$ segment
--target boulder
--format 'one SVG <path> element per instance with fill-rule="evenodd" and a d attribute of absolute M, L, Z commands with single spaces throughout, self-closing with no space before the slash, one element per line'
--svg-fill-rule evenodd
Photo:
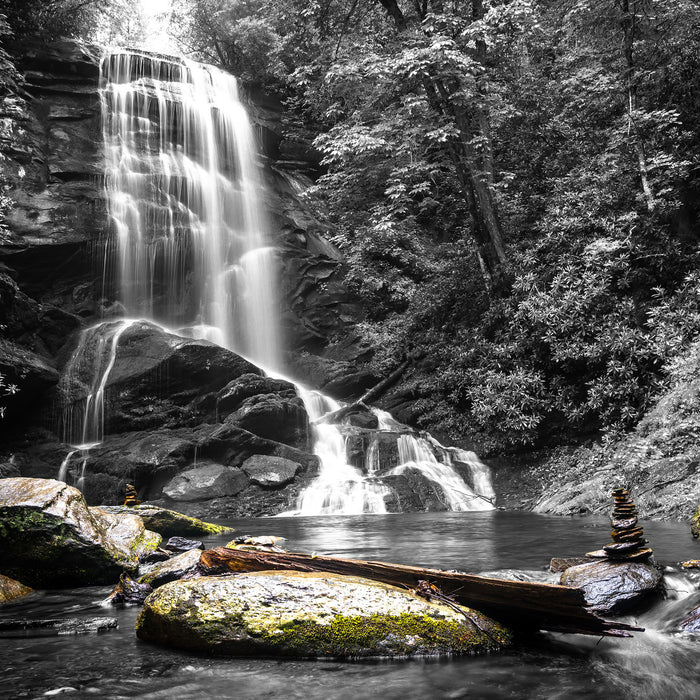
<path fill-rule="evenodd" d="M 114 506 L 100 506 L 101 510 L 117 514 L 126 512 L 135 513 L 141 518 L 148 529 L 158 533 L 163 537 L 167 537 L 176 535 L 205 536 L 217 535 L 234 531 L 233 528 L 206 522 L 171 510 L 148 504 L 142 504 L 136 507 Z"/>
<path fill-rule="evenodd" d="M 15 580 L 1 574 L 0 575 L 0 605 L 14 601 L 32 593 L 33 589 Z"/>
<path fill-rule="evenodd" d="M 112 433 L 196 424 L 214 418 L 216 393 L 242 374 L 260 373 L 259 369 L 238 355 L 208 341 L 189 339 L 169 333 L 157 325 L 144 321 L 107 321 L 85 330 L 63 374 L 61 387 L 66 403 L 81 407 L 88 395 L 95 392 L 95 368 L 111 367 L 105 382 L 105 432 Z"/>
<path fill-rule="evenodd" d="M 290 397 L 273 394 L 253 396 L 244 400 L 238 409 L 225 418 L 226 422 L 240 427 L 261 437 L 279 442 L 303 449 L 307 447 L 309 442 L 309 420 L 302 399 L 296 396 Z"/>
<path fill-rule="evenodd" d="M 199 561 L 201 552 L 197 549 L 193 549 L 174 556 L 167 560 L 156 565 L 149 571 L 143 574 L 139 579 L 139 583 L 150 585 L 154 589 L 169 582 L 181 579 L 187 573 L 193 571 Z"/>
<path fill-rule="evenodd" d="M 225 415 L 238 409 L 245 400 L 256 395 L 277 394 L 291 399 L 296 396 L 295 386 L 287 381 L 250 373 L 246 373 L 230 382 L 217 393 L 216 400 L 217 411 L 219 415 Z"/>
<path fill-rule="evenodd" d="M 468 608 L 456 609 L 421 598 L 405 590 L 355 577 L 283 571 L 248 573 L 235 576 L 209 577 L 169 583 L 157 589 L 148 597 L 136 623 L 137 636 L 145 641 L 192 651 L 239 656 L 340 657 L 439 655 L 474 653 L 498 649 L 511 641 L 508 631 L 490 619 Z"/>
<path fill-rule="evenodd" d="M 615 563 L 608 560 L 601 560 L 567 568 L 561 575 L 560 584 L 583 589 L 587 604 L 597 611 L 604 614 L 619 613 L 632 608 L 646 597 L 659 590 L 662 576 L 656 568 L 648 564 L 638 563 Z"/>
<path fill-rule="evenodd" d="M 279 488 L 293 481 L 295 477 L 302 467 L 297 463 L 285 458 L 265 455 L 253 455 L 243 462 L 242 469 L 248 476 L 253 483 L 266 488 Z"/>
<path fill-rule="evenodd" d="M 212 462 L 206 462 L 179 474 L 163 487 L 163 494 L 176 501 L 196 501 L 215 498 L 223 496 L 233 496 L 241 492 L 249 483 L 249 479 L 241 469 L 226 466 Z"/>
<path fill-rule="evenodd" d="M 132 572 L 137 569 L 140 555 L 159 546 L 160 536 L 146 530 L 141 519 L 133 515 L 112 515 L 98 509 L 89 510 L 81 493 L 76 489 L 58 481 L 17 477 L 0 480 L 0 569 L 6 574 L 34 587 L 65 587 L 97 584 L 113 581 L 123 570 Z"/>
<path fill-rule="evenodd" d="M 696 511 L 692 518 L 691 523 L 691 533 L 693 538 L 697 539 L 700 535 L 700 507 L 699 505 Z"/>

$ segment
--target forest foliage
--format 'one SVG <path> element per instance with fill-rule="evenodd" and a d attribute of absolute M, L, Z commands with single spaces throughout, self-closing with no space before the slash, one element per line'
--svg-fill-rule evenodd
<path fill-rule="evenodd" d="M 669 367 L 700 331 L 700 273 L 698 269 L 698 203 L 700 140 L 700 2 L 691 0 L 174 0 L 172 27 L 185 50 L 283 97 L 288 139 L 312 131 L 324 168 L 310 196 L 326 216 L 334 241 L 347 257 L 349 283 L 367 309 L 361 332 L 375 348 L 374 369 L 382 375 L 408 357 L 418 357 L 405 381 L 412 391 L 418 424 L 497 450 L 570 440 L 585 434 L 614 435 L 633 426 L 663 388 Z M 96 0 L 82 4 L 92 12 L 118 12 L 123 0 Z M 69 8 L 72 0 L 58 0 L 40 5 Z"/>

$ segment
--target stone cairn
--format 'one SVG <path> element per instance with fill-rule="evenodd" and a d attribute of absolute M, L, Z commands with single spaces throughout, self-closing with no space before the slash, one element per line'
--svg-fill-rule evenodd
<path fill-rule="evenodd" d="M 587 555 L 599 558 L 605 558 L 616 561 L 646 561 L 653 553 L 653 549 L 644 546 L 649 542 L 643 536 L 643 528 L 639 525 L 637 516 L 638 512 L 636 506 L 629 496 L 629 492 L 621 488 L 617 488 L 611 492 L 614 499 L 614 507 L 611 519 L 611 534 L 613 542 L 604 546 L 602 550 L 592 552 Z"/>
<path fill-rule="evenodd" d="M 138 494 L 134 486 L 130 484 L 126 484 L 126 496 L 123 506 L 138 506 L 141 502 L 138 498 Z"/>

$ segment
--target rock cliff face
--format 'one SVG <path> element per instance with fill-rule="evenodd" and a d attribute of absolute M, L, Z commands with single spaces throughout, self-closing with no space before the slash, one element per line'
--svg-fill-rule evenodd
<path fill-rule="evenodd" d="M 24 45 L 13 51 L 25 83 L 1 97 L 3 170 L 15 204 L 6 221 L 6 232 L 0 232 L 0 375 L 20 389 L 14 396 L 0 396 L 5 412 L 0 428 L 5 434 L 0 451 L 0 475 L 55 477 L 70 451 L 67 442 L 80 443 L 78 421 L 65 417 L 97 388 L 71 364 L 83 330 L 121 313 L 110 287 L 110 270 L 103 265 L 111 234 L 104 196 L 102 122 L 99 88 L 100 50 L 68 40 L 49 45 Z M 104 443 L 88 453 L 85 492 L 89 502 L 118 502 L 127 481 L 135 483 L 143 497 L 168 499 L 164 486 L 200 459 L 244 495 L 225 511 L 229 515 L 280 511 L 290 506 L 302 483 L 314 473 L 315 459 L 307 452 L 307 417 L 290 384 L 263 379 L 257 369 L 236 356 L 203 343 L 177 345 L 168 335 L 146 324 L 129 330 L 117 354 L 114 370 L 106 384 Z M 324 236 L 324 227 L 299 196 L 309 184 L 309 166 L 298 161 L 299 149 L 283 143 L 276 130 L 280 117 L 274 106 L 258 97 L 252 113 L 264 152 L 266 201 L 282 277 L 284 334 L 295 376 L 324 385 L 338 384 L 337 397 L 356 395 L 374 379 L 356 369 L 364 353 L 350 331 L 360 312 L 343 285 L 343 266 L 339 253 Z M 256 455 L 285 459 L 294 464 L 294 479 L 263 486 L 239 468 L 245 460 Z M 81 463 L 76 455 L 65 466 L 69 483 L 80 478 Z M 206 378 L 192 368 L 203 357 Z M 341 346 L 329 344 L 334 336 L 351 338 Z M 201 510 L 192 498 L 190 510 Z"/>

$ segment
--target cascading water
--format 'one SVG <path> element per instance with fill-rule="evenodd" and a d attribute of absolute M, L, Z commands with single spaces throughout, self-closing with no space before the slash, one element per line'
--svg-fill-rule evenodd
<path fill-rule="evenodd" d="M 316 479 L 300 496 L 297 506 L 299 515 L 377 513 L 386 513 L 385 497 L 391 492 L 388 488 L 375 480 L 365 478 L 363 472 L 348 463 L 345 439 L 338 427 L 332 423 L 322 422 L 323 415 L 337 411 L 341 408 L 340 404 L 319 393 L 298 388 L 307 410 L 314 434 L 314 450 L 320 461 L 321 467 L 319 475 Z"/>
<path fill-rule="evenodd" d="M 274 253 L 266 238 L 255 145 L 252 130 L 234 77 L 215 68 L 190 61 L 125 51 L 109 53 L 102 62 L 101 88 L 108 211 L 116 230 L 118 287 L 120 298 L 128 313 L 159 321 L 185 335 L 209 340 L 251 358 L 262 367 L 279 367 L 279 343 L 275 292 Z"/>
<path fill-rule="evenodd" d="M 107 208 L 116 233 L 105 264 L 107 287 L 110 283 L 127 314 L 161 324 L 181 335 L 209 340 L 241 354 L 274 375 L 280 376 L 281 354 L 275 286 L 275 253 L 265 235 L 266 226 L 260 199 L 263 188 L 259 174 L 252 130 L 239 96 L 235 78 L 215 68 L 183 59 L 122 50 L 108 53 L 102 61 L 101 83 Z M 448 450 L 415 434 L 383 412 L 376 412 L 379 425 L 375 435 L 392 435 L 400 457 L 389 466 L 383 463 L 377 436 L 370 438 L 363 464 L 354 464 L 347 451 L 347 427 L 328 417 L 342 406 L 317 392 L 298 386 L 312 425 L 315 453 L 321 462 L 320 474 L 300 496 L 297 506 L 300 514 L 383 513 L 395 495 L 384 479 L 412 468 L 441 489 L 447 507 L 454 510 L 490 509 L 490 482 L 470 487 L 456 474 Z M 86 393 L 79 436 L 70 418 L 66 422 L 73 443 L 80 442 L 60 469 L 65 478 L 71 458 L 104 436 L 104 395 L 122 334 L 131 321 L 110 321 L 85 331 L 72 361 L 77 369 L 88 355 L 96 358 L 91 388 Z"/>
<path fill-rule="evenodd" d="M 114 366 L 120 336 L 134 322 L 125 319 L 96 325 L 86 329 L 82 332 L 78 345 L 67 365 L 62 378 L 62 390 L 71 396 L 79 386 L 84 387 L 85 396 L 71 402 L 64 412 L 63 421 L 64 441 L 70 443 L 75 448 L 68 453 L 62 462 L 57 477 L 59 481 L 66 481 L 71 463 L 76 454 L 81 463 L 74 481 L 80 489 L 84 486 L 86 469 L 91 449 L 103 441 L 105 422 L 105 391 L 110 374 Z M 89 377 L 89 384 L 84 383 L 85 377 Z"/>

